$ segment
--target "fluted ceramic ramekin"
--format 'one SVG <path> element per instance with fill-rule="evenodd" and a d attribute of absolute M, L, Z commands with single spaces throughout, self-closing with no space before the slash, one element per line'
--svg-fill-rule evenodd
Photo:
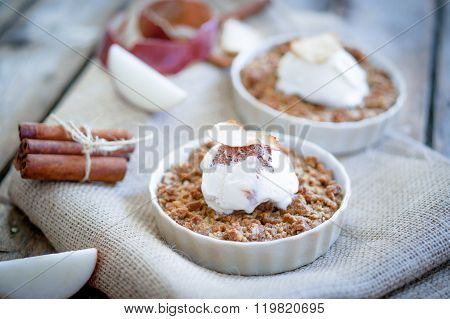
<path fill-rule="evenodd" d="M 159 204 L 157 196 L 157 188 L 162 179 L 164 174 L 172 165 L 186 162 L 191 152 L 204 143 L 198 140 L 187 143 L 179 149 L 173 151 L 161 160 L 157 169 L 152 175 L 149 187 L 154 216 L 160 233 L 168 243 L 184 253 L 191 260 L 207 268 L 223 273 L 245 275 L 263 275 L 274 274 L 292 270 L 312 262 L 317 258 L 325 253 L 336 240 L 341 232 L 342 218 L 350 197 L 350 180 L 344 168 L 335 157 L 328 152 L 313 143 L 305 141 L 300 142 L 298 138 L 286 136 L 281 137 L 281 144 L 291 148 L 300 154 L 316 156 L 329 169 L 333 170 L 335 180 L 344 188 L 344 197 L 340 207 L 331 218 L 313 229 L 291 237 L 264 242 L 236 242 L 217 239 L 196 233 L 178 224 L 165 213 Z"/>
<path fill-rule="evenodd" d="M 243 52 L 234 59 L 231 69 L 231 78 L 234 91 L 235 109 L 243 123 L 261 126 L 270 124 L 280 125 L 286 129 L 293 126 L 296 132 L 301 132 L 305 127 L 309 126 L 306 139 L 323 147 L 334 154 L 344 154 L 361 150 L 377 142 L 382 136 L 387 126 L 391 124 L 402 106 L 405 98 L 406 90 L 403 79 L 399 71 L 388 61 L 379 57 L 369 57 L 368 60 L 371 64 L 384 70 L 389 74 L 397 90 L 398 96 L 395 104 L 386 111 L 376 116 L 358 121 L 350 122 L 321 122 L 295 116 L 280 112 L 261 102 L 249 93 L 242 83 L 240 73 L 242 68 L 257 57 L 269 51 L 271 48 L 286 42 L 298 36 L 294 34 L 285 34 L 268 39 L 260 46 L 252 50 Z M 291 134 L 289 130 L 285 132 Z"/>

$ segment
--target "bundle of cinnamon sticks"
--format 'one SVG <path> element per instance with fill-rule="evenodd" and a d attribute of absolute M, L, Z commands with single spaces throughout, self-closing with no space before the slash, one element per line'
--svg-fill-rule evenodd
<path fill-rule="evenodd" d="M 125 145 L 113 151 L 104 151 L 94 150 L 89 154 L 90 162 L 88 168 L 86 155 L 83 151 L 83 145 L 73 140 L 71 134 L 61 125 L 52 125 L 37 123 L 21 123 L 19 127 L 20 146 L 13 165 L 20 173 L 22 178 L 38 180 L 71 181 L 83 181 L 87 176 L 86 181 L 116 182 L 123 179 L 126 173 L 129 155 L 134 151 L 134 145 Z M 93 129 L 91 133 L 93 137 L 97 137 L 107 141 L 128 140 L 132 138 L 132 134 L 128 131 L 123 129 Z M 80 127 L 81 132 L 85 130 Z"/>

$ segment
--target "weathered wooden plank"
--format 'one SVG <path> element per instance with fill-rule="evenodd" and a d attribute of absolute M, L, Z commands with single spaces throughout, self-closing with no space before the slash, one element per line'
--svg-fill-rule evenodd
<path fill-rule="evenodd" d="M 33 256 L 55 252 L 52 246 L 39 229 L 32 224 L 23 212 L 22 212 L 9 203 L 7 189 L 9 182 L 9 174 L 3 181 L 0 186 L 0 261 Z"/>
<path fill-rule="evenodd" d="M 330 3 L 333 0 L 317 0 L 313 1 L 309 0 L 285 0 L 285 3 L 289 6 L 298 10 L 322 11 L 325 11 L 329 9 Z"/>
<path fill-rule="evenodd" d="M 47 254 L 56 252 L 53 247 L 41 231 L 33 225 L 24 213 L 13 206 L 8 204 L 7 187 L 9 178 L 7 177 L 2 183 L 0 187 L 0 261 L 22 258 Z M 98 290 L 93 288 L 87 284 L 72 298 L 106 298 L 107 296 Z"/>
<path fill-rule="evenodd" d="M 0 4 L 0 34 L 1 34 L 9 27 L 19 18 L 16 13 L 8 8 L 5 4 L 1 3 Z M 1 0 L 4 2 L 9 5 L 13 6 L 21 10 L 22 11 L 24 10 L 36 1 L 34 0 Z"/>
<path fill-rule="evenodd" d="M 447 5 L 444 12 L 441 28 L 441 36 L 436 69 L 437 74 L 434 101 L 434 116 L 433 139 L 433 148 L 450 158 L 450 5 Z"/>
<path fill-rule="evenodd" d="M 0 204 L 0 261 L 39 255 L 41 255 L 54 252 L 54 249 L 39 229 L 34 226 L 23 213 L 8 205 Z"/>
<path fill-rule="evenodd" d="M 86 109 L 92 108 L 95 115 L 95 104 L 98 104 L 98 101 L 105 102 L 105 100 L 99 98 L 95 93 L 96 88 L 100 91 L 102 90 L 101 85 L 107 85 L 101 81 L 101 77 L 94 71 L 92 66 L 87 68 L 77 83 L 70 91 L 60 106 L 59 111 L 68 118 L 69 114 L 77 119 L 77 116 L 86 113 Z M 4 225 L 11 220 L 18 220 L 13 218 L 17 213 L 8 208 L 0 208 L 0 225 Z M 178 116 L 187 116 L 187 121 L 190 125 L 193 117 L 198 117 L 200 114 L 186 114 L 186 111 L 181 108 L 176 108 L 173 112 Z M 155 115 L 155 124 L 161 121 L 161 122 L 165 121 L 164 114 Z M 24 241 L 18 240 L 17 241 L 11 240 L 10 235 L 3 235 L 7 236 L 9 243 L 24 243 Z M 0 237 L 2 233 L 10 231 L 10 223 L 7 227 L 3 227 L 0 231 Z M 125 105 L 111 105 L 111 112 L 116 111 L 115 107 L 128 107 Z M 4 194 L 7 186 L 4 182 L 0 190 L 0 194 Z M 41 241 L 37 244 L 32 245 L 46 245 L 42 242 L 47 242 L 45 238 L 41 238 Z M 7 255 L 5 253 L 4 258 L 7 259 L 14 257 L 11 254 Z M 80 111 L 81 114 L 77 114 L 77 109 L 83 107 L 84 111 Z M 5 216 L 14 216 L 1 219 L 2 214 Z M 194 92 L 194 93 L 202 91 L 199 87 Z M 25 256 L 25 250 L 20 248 L 23 253 Z M 29 226 L 20 226 L 24 228 Z M 220 115 L 221 116 L 225 116 L 228 114 Z M 197 123 L 201 120 L 198 118 Z M 359 13 L 364 15 L 367 13 Z M 216 2 L 221 2 L 217 0 Z M 212 112 L 217 112 L 213 110 Z M 32 251 L 31 253 L 36 253 Z"/>
<path fill-rule="evenodd" d="M 61 92 L 85 62 L 83 58 L 45 32 L 39 29 L 37 25 L 43 28 L 69 46 L 74 48 L 84 55 L 89 55 L 93 47 L 101 35 L 106 21 L 124 0 L 101 0 L 97 1 L 81 0 L 42 0 L 28 10 L 25 14 L 32 23 L 24 19 L 0 37 L 0 147 L 2 151 L 0 155 L 0 171 L 12 156 L 18 143 L 17 134 L 17 124 L 22 121 L 38 121 L 42 119 L 59 96 Z"/>
<path fill-rule="evenodd" d="M 0 36 L 0 147 L 2 151 L 0 155 L 0 171 L 12 155 L 17 145 L 17 123 L 24 120 L 35 121 L 41 120 L 58 97 L 61 91 L 72 79 L 84 62 L 82 58 L 22 18 L 20 22 Z M 63 2 L 53 1 L 41 1 L 25 12 L 26 16 L 84 55 L 89 55 L 102 32 L 107 19 L 124 0 L 77 1 L 67 0 Z M 0 206 L 0 260 L 6 260 L 50 253 L 55 251 L 41 231 L 34 226 L 23 213 L 3 202 Z M 7 24 L 8 17 L 17 14 L 1 5 L 0 20 L 0 27 Z M 76 296 L 85 298 L 103 296 L 98 291 L 86 287 Z M 7 179 L 0 188 L 0 199 L 7 202 Z M 7 1 L 14 7 L 20 8 L 25 1 Z"/>
<path fill-rule="evenodd" d="M 15 259 L 54 253 L 54 249 L 39 229 L 33 225 L 23 213 L 14 207 L 0 203 L 0 261 Z M 72 298 L 106 298 L 107 296 L 98 290 L 93 288 L 87 284 Z"/>
<path fill-rule="evenodd" d="M 425 1 L 419 0 L 403 1 L 381 0 L 376 1 L 364 0 L 340 0 L 331 2 L 330 10 L 341 16 L 349 23 L 346 34 L 351 42 L 356 44 L 362 48 L 366 54 L 372 52 L 382 45 L 386 44 L 383 48 L 377 51 L 374 56 L 380 55 L 387 58 L 393 62 L 403 74 L 407 85 L 407 96 L 404 108 L 400 115 L 397 128 L 401 131 L 420 141 L 424 142 L 428 117 L 430 93 L 430 78 L 432 55 L 433 30 L 435 14 L 418 23 L 419 20 L 423 18 L 435 8 L 435 3 L 431 0 Z M 409 30 L 397 37 L 395 36 L 408 29 Z M 416 23 L 418 24 L 411 28 Z"/>
<path fill-rule="evenodd" d="M 285 4 L 297 10 L 301 10 L 322 11 L 327 10 L 329 6 L 330 0 L 313 0 L 315 1 L 307 0 L 283 0 Z M 218 0 L 204 0 L 207 2 L 214 8 L 219 12 L 225 12 L 230 9 L 235 8 L 245 3 L 251 2 L 255 0 L 230 0 L 226 1 Z M 272 0 L 273 3 L 278 0 Z"/>

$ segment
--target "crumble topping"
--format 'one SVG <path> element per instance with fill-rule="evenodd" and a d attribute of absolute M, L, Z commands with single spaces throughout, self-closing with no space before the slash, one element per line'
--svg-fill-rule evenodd
<path fill-rule="evenodd" d="M 268 202 L 259 205 L 252 214 L 248 214 L 243 211 L 236 211 L 229 215 L 219 215 L 205 203 L 201 190 L 202 172 L 200 168 L 200 164 L 204 156 L 213 145 L 213 143 L 204 145 L 192 152 L 187 162 L 181 165 L 174 165 L 164 176 L 158 187 L 157 193 L 159 202 L 164 211 L 175 221 L 182 226 L 203 235 L 225 240 L 245 242 L 274 240 L 296 235 L 313 228 L 328 220 L 340 206 L 344 193 L 340 185 L 335 182 L 332 171 L 328 170 L 316 157 L 308 156 L 304 158 L 294 154 L 293 163 L 300 185 L 299 190 L 295 195 L 293 201 L 285 210 L 276 208 L 272 203 Z"/>
<path fill-rule="evenodd" d="M 277 74 L 277 68 L 280 60 L 283 55 L 290 50 L 289 42 L 273 48 L 264 55 L 256 58 L 241 70 L 241 79 L 244 86 L 254 97 L 263 103 L 279 111 L 284 111 L 288 114 L 313 120 L 331 122 L 339 122 L 356 121 L 375 116 L 389 109 L 395 102 L 397 98 L 397 92 L 394 85 L 388 73 L 371 65 L 364 59 L 364 55 L 359 51 L 355 49 L 346 47 L 346 51 L 350 53 L 367 73 L 367 79 L 369 86 L 369 93 L 364 99 L 364 103 L 363 107 L 351 108 L 330 108 L 325 105 L 320 105 L 302 101 L 301 97 L 294 95 L 288 95 L 276 90 Z"/>
<path fill-rule="evenodd" d="M 218 164 L 229 165 L 232 163 L 243 161 L 247 158 L 251 156 L 255 156 L 259 160 L 263 166 L 267 167 L 271 167 L 271 154 L 272 152 L 270 146 L 258 144 L 245 146 L 237 147 L 233 147 L 225 145 L 221 145 L 218 150 L 213 160 L 213 165 Z"/>

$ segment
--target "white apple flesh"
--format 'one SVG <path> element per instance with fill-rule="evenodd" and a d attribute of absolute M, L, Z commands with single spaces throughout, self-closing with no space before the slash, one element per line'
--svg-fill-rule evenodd
<path fill-rule="evenodd" d="M 221 46 L 223 50 L 231 54 L 238 54 L 239 52 L 247 50 L 256 47 L 260 43 L 262 39 L 262 35 L 257 31 L 248 25 L 238 20 L 234 19 L 228 19 L 223 25 L 221 39 Z"/>
<path fill-rule="evenodd" d="M 88 280 L 92 274 L 96 265 L 97 251 L 95 248 L 46 255 L 0 262 L 0 298 L 68 298 L 77 292 Z"/>
<path fill-rule="evenodd" d="M 117 44 L 115 44 L 110 47 L 108 54 L 108 68 L 112 76 L 113 81 L 117 89 L 121 96 L 134 105 L 147 110 L 154 111 L 159 111 L 168 109 L 180 103 L 187 97 L 187 92 L 177 86 L 166 77 L 155 70 L 138 58 Z"/>

